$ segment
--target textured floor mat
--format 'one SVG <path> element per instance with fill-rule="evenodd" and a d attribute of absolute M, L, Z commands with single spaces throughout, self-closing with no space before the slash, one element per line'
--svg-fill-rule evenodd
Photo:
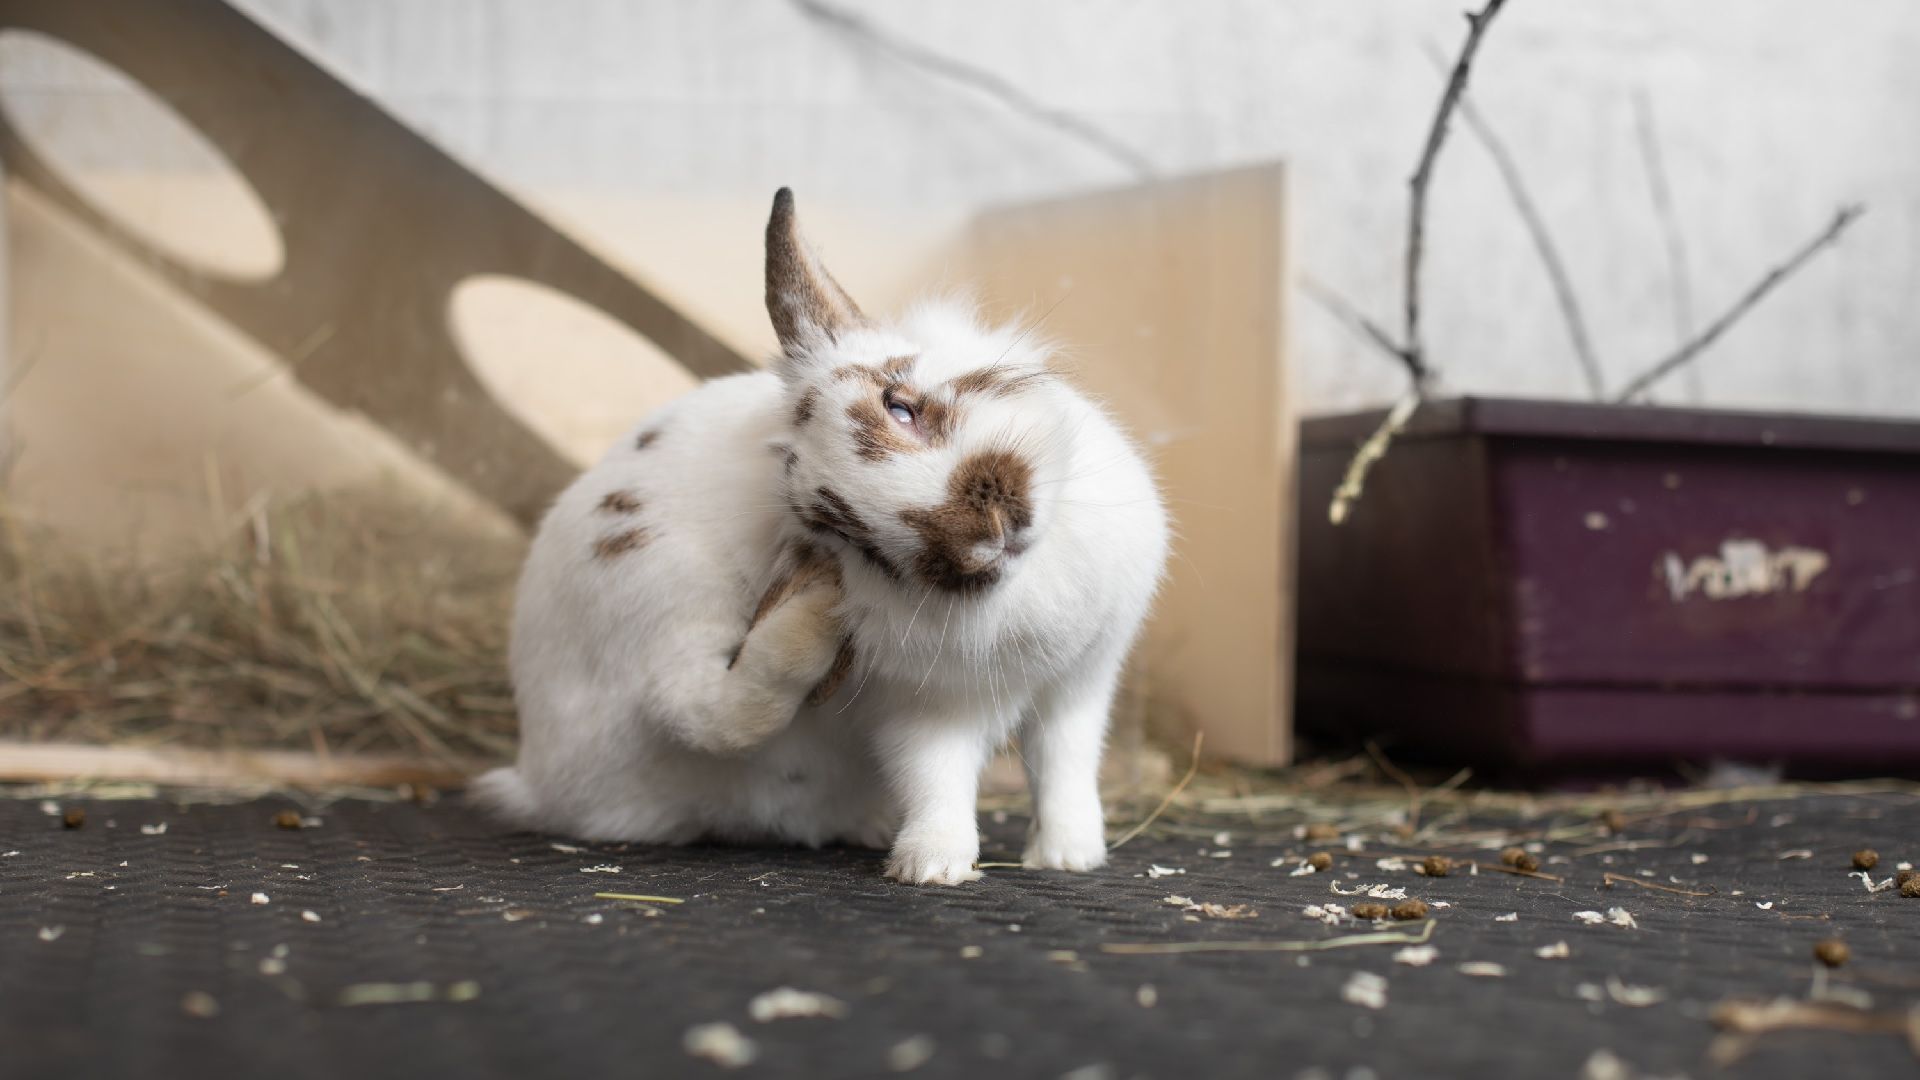
<path fill-rule="evenodd" d="M 1462 870 L 1431 880 L 1389 861 L 1395 848 L 1372 842 L 1327 873 L 1295 874 L 1307 846 L 1284 833 L 1139 839 L 1116 853 L 1112 868 L 1085 876 L 993 869 L 984 882 L 960 889 L 910 889 L 883 881 L 876 853 L 557 844 L 552 838 L 500 831 L 462 805 L 344 802 L 309 811 L 312 828 L 276 828 L 285 800 L 184 807 L 168 801 L 0 800 L 0 1077 L 601 1077 L 718 1074 L 724 1070 L 686 1049 L 687 1032 L 724 1021 L 752 1048 L 708 1033 L 704 1053 L 751 1058 L 737 1076 L 1578 1077 L 1597 1049 L 1633 1070 L 1612 1075 L 1914 1076 L 1920 1065 L 1901 1034 L 1783 1033 L 1757 1039 L 1723 1072 L 1709 1061 L 1712 1009 L 1728 997 L 1807 996 L 1815 987 L 1813 943 L 1837 935 L 1852 947 L 1848 966 L 1822 979 L 1843 994 L 1869 994 L 1879 1014 L 1920 1004 L 1920 900 L 1876 891 L 1848 871 L 1851 851 L 1874 846 L 1885 860 L 1869 879 L 1876 887 L 1904 859 L 1920 860 L 1920 804 L 1905 796 L 1823 796 L 1682 813 L 1645 823 L 1611 845 L 1547 845 L 1542 870 L 1561 881 Z M 1368 899 L 1335 893 L 1380 883 L 1435 902 L 1430 963 L 1383 943 L 1321 951 L 1118 954 L 1106 947 L 1175 942 L 1322 942 L 1369 929 L 1325 926 L 1301 909 Z M 832 996 L 844 1015 L 755 1021 L 755 996 L 783 985 Z M 987 823 L 990 860 L 1017 850 L 1020 820 Z M 596 899 L 596 892 L 671 897 L 681 903 Z M 1663 888 L 1601 885 L 1609 870 Z M 64 828 L 60 811 L 82 808 L 82 828 Z"/>

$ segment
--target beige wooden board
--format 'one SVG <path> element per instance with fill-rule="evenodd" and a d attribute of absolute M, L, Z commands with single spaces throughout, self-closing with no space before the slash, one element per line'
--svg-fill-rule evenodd
<path fill-rule="evenodd" d="M 35 782 L 71 779 L 215 787 L 264 784 L 320 789 L 344 786 L 382 787 L 406 783 L 445 787 L 459 786 L 482 769 L 484 763 L 469 761 L 440 761 L 402 755 L 361 754 L 326 756 L 294 751 L 214 751 L 173 748 L 106 747 L 63 743 L 31 744 L 0 740 L 0 782 Z"/>
<path fill-rule="evenodd" d="M 1287 273 L 1283 171 L 1277 166 L 1261 166 L 993 211 L 978 218 L 970 240 L 974 271 L 996 313 L 1045 319 L 1041 333 L 1069 345 L 1067 366 L 1079 384 L 1107 402 L 1150 451 L 1178 531 L 1167 582 L 1139 657 L 1157 707 L 1172 705 L 1205 734 L 1208 753 L 1254 764 L 1281 764 L 1289 755 L 1293 589 L 1292 522 L 1296 429 L 1284 351 Z"/>

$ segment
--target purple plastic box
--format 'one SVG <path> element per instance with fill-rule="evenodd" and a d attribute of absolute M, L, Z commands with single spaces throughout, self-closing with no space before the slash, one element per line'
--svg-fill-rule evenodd
<path fill-rule="evenodd" d="M 1381 412 L 1312 419 L 1302 426 L 1298 709 L 1304 727 L 1348 735 L 1391 733 L 1393 744 L 1435 759 L 1548 769 L 1643 765 L 1715 757 L 1881 772 L 1920 765 L 1920 422 L 1469 398 L 1424 404 L 1373 474 L 1346 524 L 1331 526 L 1326 508 L 1353 449 L 1381 419 Z"/>

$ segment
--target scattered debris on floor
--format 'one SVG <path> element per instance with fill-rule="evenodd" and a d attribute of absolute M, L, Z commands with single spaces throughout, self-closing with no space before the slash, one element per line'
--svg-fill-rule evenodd
<path fill-rule="evenodd" d="M 1851 951 L 1845 942 L 1838 939 L 1825 939 L 1816 943 L 1813 949 L 1814 955 L 1821 963 L 1830 968 L 1842 967 L 1850 959 Z"/>
<path fill-rule="evenodd" d="M 1430 965 L 1438 956 L 1438 950 L 1433 945 L 1410 946 L 1397 950 L 1393 955 L 1393 962 L 1409 966 L 1422 967 Z"/>
<path fill-rule="evenodd" d="M 895 1072 L 909 1072 L 919 1068 L 933 1058 L 936 1047 L 934 1040 L 927 1035 L 915 1035 L 899 1042 L 889 1049 L 887 1056 L 887 1064 L 889 1069 Z"/>
<path fill-rule="evenodd" d="M 729 1022 L 713 1022 L 694 1026 L 685 1032 L 682 1042 L 684 1050 L 691 1056 L 704 1059 L 723 1068 L 740 1068 L 750 1064 L 757 1058 L 757 1046 Z"/>
<path fill-rule="evenodd" d="M 766 1023 L 779 1019 L 824 1017 L 837 1019 L 847 1016 L 848 1007 L 844 1002 L 824 994 L 800 990 L 790 987 L 780 987 L 755 996 L 748 1004 L 749 1015 L 757 1022 Z"/>
<path fill-rule="evenodd" d="M 1341 992 L 1342 999 L 1348 1003 L 1375 1010 L 1384 1009 L 1387 1004 L 1388 981 L 1382 976 L 1365 971 L 1355 971 L 1343 986 Z"/>
<path fill-rule="evenodd" d="M 1185 913 L 1197 914 L 1210 919 L 1232 920 L 1257 918 L 1259 913 L 1249 903 L 1226 905 L 1210 902 L 1198 902 L 1188 897 L 1176 895 L 1169 895 L 1163 899 L 1163 903 L 1178 907 Z"/>
<path fill-rule="evenodd" d="M 341 1007 L 352 1007 L 434 1002 L 464 1003 L 478 999 L 482 989 L 477 981 L 463 980 L 444 985 L 428 981 L 398 982 L 373 982 L 350 984 L 341 988 L 335 999 L 335 1004 Z"/>
<path fill-rule="evenodd" d="M 1861 1035 L 1884 1034 L 1905 1037 L 1915 1058 L 1920 1058 L 1920 1004 L 1903 1011 L 1877 1011 L 1847 1004 L 1778 998 L 1770 1000 L 1735 999 L 1716 1004 L 1711 1015 L 1712 1022 L 1724 1032 L 1710 1046 L 1709 1055 L 1714 1064 L 1724 1067 L 1737 1063 L 1752 1049 L 1760 1036 L 1781 1031 L 1827 1031 Z"/>

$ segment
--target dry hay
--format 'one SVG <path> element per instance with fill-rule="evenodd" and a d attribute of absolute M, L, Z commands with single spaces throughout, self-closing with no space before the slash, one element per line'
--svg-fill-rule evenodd
<path fill-rule="evenodd" d="M 219 749 L 294 749 L 323 753 L 396 752 L 440 758 L 500 757 L 511 751 L 515 720 L 503 659 L 512 583 L 524 542 L 498 531 L 453 522 L 399 495 L 334 495 L 252 506 L 219 544 L 148 570 L 82 553 L 3 514 L 0 565 L 0 739 Z"/>

